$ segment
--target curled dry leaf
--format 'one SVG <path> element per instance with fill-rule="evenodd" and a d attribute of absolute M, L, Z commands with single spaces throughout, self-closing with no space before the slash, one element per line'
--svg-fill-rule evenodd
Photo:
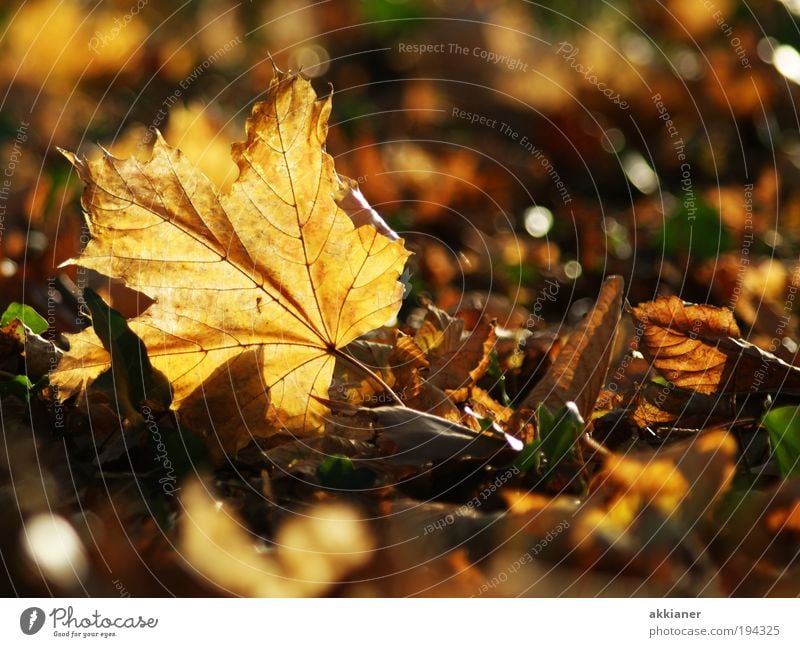
<path fill-rule="evenodd" d="M 418 396 L 424 384 L 423 374 L 427 374 L 430 364 L 427 358 L 411 337 L 398 337 L 388 359 L 393 367 L 396 389 L 404 400 L 412 399 Z"/>
<path fill-rule="evenodd" d="M 432 305 L 428 305 L 427 312 L 421 326 L 414 337 L 414 341 L 428 359 L 430 366 L 428 380 L 435 386 L 451 395 L 456 401 L 462 401 L 468 397 L 468 389 L 486 374 L 490 364 L 490 354 L 494 347 L 496 338 L 494 322 L 482 316 L 471 331 L 465 330 L 465 321 L 453 316 Z"/>
<path fill-rule="evenodd" d="M 676 386 L 705 394 L 720 393 L 743 393 L 761 391 L 800 389 L 800 368 L 792 366 L 740 338 L 740 331 L 730 310 L 706 305 L 688 304 L 674 296 L 658 298 L 654 301 L 640 304 L 632 310 L 642 332 L 642 352 L 659 372 Z"/>
<path fill-rule="evenodd" d="M 469 401 L 473 408 L 477 416 L 486 419 L 491 419 L 507 428 L 515 415 L 514 409 L 502 405 L 492 398 L 488 392 L 478 387 L 474 387 L 471 391 Z M 510 428 L 516 428 L 512 424 Z M 520 421 L 516 421 L 518 425 Z"/>
<path fill-rule="evenodd" d="M 371 206 L 359 188 L 357 181 L 347 178 L 341 178 L 345 186 L 338 197 L 340 206 L 348 215 L 357 227 L 367 224 L 371 225 L 381 233 L 391 240 L 399 240 L 399 236 Z"/>
<path fill-rule="evenodd" d="M 178 151 L 157 137 L 151 161 L 119 160 L 108 155 L 93 163 L 66 153 L 86 185 L 83 198 L 92 238 L 75 263 L 124 281 L 156 302 L 129 326 L 144 341 L 155 369 L 162 371 L 171 381 L 175 405 L 193 428 L 217 435 L 226 450 L 241 448 L 253 435 L 268 436 L 281 427 L 304 436 L 321 429 L 326 407 L 308 395 L 327 396 L 338 349 L 397 315 L 404 289 L 398 281 L 408 255 L 401 240 L 391 240 L 370 225 L 356 227 L 334 198 L 343 187 L 324 148 L 332 99 L 318 100 L 308 80 L 278 72 L 263 102 L 256 105 L 247 123 L 247 141 L 233 145 L 232 155 L 240 174 L 228 193 L 218 194 L 212 184 Z M 62 395 L 68 396 L 108 367 L 109 357 L 91 330 L 71 337 L 71 351 L 52 376 Z"/>
<path fill-rule="evenodd" d="M 422 373 L 427 371 L 429 364 L 427 359 L 411 338 L 394 334 L 388 344 L 361 338 L 347 346 L 346 351 L 381 377 L 385 383 L 391 387 L 403 401 L 407 402 L 418 395 L 423 385 Z M 334 375 L 334 383 L 331 388 L 331 397 L 338 399 L 346 399 L 354 403 L 374 404 L 391 402 L 392 398 L 377 381 L 359 371 L 350 363 L 344 361 L 337 363 Z"/>
<path fill-rule="evenodd" d="M 589 419 L 607 373 L 621 312 L 624 282 L 621 276 L 611 276 L 604 282 L 594 307 L 584 320 L 571 334 L 547 373 L 526 397 L 523 408 L 535 409 L 542 403 L 552 412 L 558 411 L 570 401 L 574 401 L 584 421 Z"/>
<path fill-rule="evenodd" d="M 417 393 L 412 397 L 405 400 L 406 406 L 418 412 L 426 412 L 439 417 L 458 423 L 462 421 L 463 415 L 459 408 L 447 394 L 430 382 L 423 381 Z"/>
<path fill-rule="evenodd" d="M 393 453 L 384 460 L 392 463 L 416 465 L 468 456 L 483 458 L 493 458 L 511 449 L 508 441 L 501 436 L 487 433 L 477 433 L 469 428 L 441 417 L 409 408 L 384 406 L 374 408 L 364 411 L 373 417 L 383 427 L 378 436 L 381 443 L 389 446 Z"/>

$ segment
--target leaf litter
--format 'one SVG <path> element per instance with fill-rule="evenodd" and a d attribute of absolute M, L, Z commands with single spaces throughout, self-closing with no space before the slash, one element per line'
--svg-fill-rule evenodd
<path fill-rule="evenodd" d="M 409 255 L 403 240 L 357 191 L 354 181 L 338 176 L 324 147 L 332 98 L 320 99 L 302 76 L 277 73 L 264 100 L 252 109 L 245 142 L 232 147 L 240 177 L 222 194 L 177 150 L 158 137 L 149 162 L 105 156 L 94 163 L 65 152 L 85 184 L 82 201 L 93 238 L 73 262 L 115 278 L 153 300 L 144 312 L 127 321 L 92 292 L 85 294 L 93 326 L 68 338 L 69 349 L 51 376 L 49 414 L 70 415 L 69 433 L 79 438 L 89 427 L 123 439 L 130 428 L 140 431 L 139 441 L 118 445 L 81 478 L 88 483 L 118 479 L 118 496 L 141 478 L 157 504 L 129 512 L 166 532 L 161 539 L 114 551 L 110 561 L 122 565 L 132 550 L 169 577 L 176 590 L 247 596 L 368 595 L 699 595 L 758 594 L 791 590 L 797 555 L 774 547 L 774 537 L 798 540 L 796 481 L 769 478 L 768 466 L 777 460 L 785 477 L 797 466 L 797 438 L 780 435 L 794 418 L 767 413 L 776 397 L 792 397 L 800 382 L 800 370 L 743 339 L 731 311 L 664 296 L 631 309 L 642 336 L 637 343 L 624 337 L 625 286 L 621 276 L 607 278 L 583 321 L 545 336 L 506 329 L 468 305 L 449 312 L 430 303 L 402 311 L 404 287 L 400 279 Z M 186 458 L 176 498 L 158 499 L 159 473 L 138 471 L 143 450 L 156 433 Z M 648 363 L 649 381 L 603 399 L 612 369 L 638 349 Z M 757 434 L 771 434 L 761 461 L 743 466 L 742 411 Z M 638 434 L 618 453 L 598 430 L 609 411 Z M 652 425 L 687 429 L 686 438 L 665 435 L 656 449 L 644 441 Z M 526 361 L 539 362 L 526 381 L 510 386 L 507 377 L 521 374 Z M 759 489 L 742 495 L 741 478 L 760 480 Z M 16 429 L 6 451 L 23 451 L 13 438 L 31 431 Z M 181 566 L 165 542 L 175 536 Z M 204 439 L 205 453 L 189 447 L 195 437 Z M 12 354 L 22 359 L 29 346 L 17 343 Z M 128 570 L 132 582 L 149 585 Z"/>

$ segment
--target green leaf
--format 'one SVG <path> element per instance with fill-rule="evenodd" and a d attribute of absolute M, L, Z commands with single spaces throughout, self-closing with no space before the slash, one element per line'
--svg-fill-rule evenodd
<path fill-rule="evenodd" d="M 774 409 L 765 414 L 762 419 L 762 424 L 766 427 L 773 452 L 782 476 L 787 477 L 800 474 L 800 406 L 790 406 Z"/>
<path fill-rule="evenodd" d="M 584 429 L 585 424 L 574 402 L 569 402 L 553 415 L 544 404 L 540 405 L 537 410 L 537 427 L 541 443 L 542 452 L 547 462 L 549 471 L 568 456 L 574 455 L 576 441 Z"/>
<path fill-rule="evenodd" d="M 671 256 L 688 254 L 696 262 L 718 257 L 720 253 L 729 250 L 732 245 L 732 237 L 723 225 L 719 211 L 697 196 L 689 197 L 681 191 L 679 205 L 665 222 L 662 234 L 664 249 Z"/>
<path fill-rule="evenodd" d="M 34 385 L 26 375 L 18 375 L 11 379 L 0 381 L 0 396 L 12 395 L 28 402 L 30 391 Z"/>
<path fill-rule="evenodd" d="M 532 470 L 537 472 L 540 466 L 542 449 L 540 440 L 537 439 L 525 445 L 513 463 L 513 467 L 516 467 L 521 473 L 526 473 Z"/>
<path fill-rule="evenodd" d="M 506 388 L 506 379 L 505 375 L 502 371 L 499 363 L 499 359 L 496 351 L 492 350 L 490 354 L 490 365 L 487 371 L 488 376 L 494 380 L 499 387 L 502 401 L 505 407 L 509 407 L 512 405 L 510 397 L 508 395 Z"/>
<path fill-rule="evenodd" d="M 418 0 L 405 0 L 401 2 L 394 0 L 371 0 L 360 3 L 360 10 L 364 19 L 380 33 L 404 34 L 412 31 L 416 23 L 414 19 L 419 18 L 426 15 L 426 4 Z"/>
<path fill-rule="evenodd" d="M 34 333 L 38 335 L 46 331 L 49 327 L 47 321 L 32 308 L 27 305 L 13 302 L 7 308 L 0 318 L 0 326 L 5 326 L 15 320 L 18 320 L 30 329 Z"/>
<path fill-rule="evenodd" d="M 524 473 L 531 471 L 539 472 L 543 459 L 547 467 L 545 478 L 564 458 L 575 455 L 575 442 L 583 431 L 585 424 L 574 402 L 568 402 L 566 406 L 562 408 L 553 415 L 544 403 L 539 405 L 536 412 L 537 428 L 539 437 L 525 446 L 514 461 L 512 465 Z"/>
<path fill-rule="evenodd" d="M 369 486 L 374 482 L 375 476 L 372 471 L 366 468 L 355 468 L 350 458 L 341 454 L 333 454 L 324 459 L 317 469 L 317 475 L 323 486 L 336 489 L 361 489 Z"/>
<path fill-rule="evenodd" d="M 757 501 L 761 488 L 759 482 L 760 477 L 740 469 L 735 475 L 729 487 L 714 509 L 713 514 L 715 520 L 721 525 L 728 523 L 740 511 Z"/>
<path fill-rule="evenodd" d="M 492 430 L 494 426 L 494 421 L 490 418 L 484 418 L 476 415 L 475 420 L 477 421 L 482 432 L 486 432 Z"/>
<path fill-rule="evenodd" d="M 149 441 L 149 446 L 152 453 L 151 459 L 161 466 L 155 470 L 162 484 L 168 476 L 175 476 L 174 481 L 180 481 L 186 475 L 209 463 L 208 451 L 204 442 L 198 435 L 179 426 L 175 428 L 167 427 L 162 429 L 149 409 L 143 408 L 145 427 Z"/>

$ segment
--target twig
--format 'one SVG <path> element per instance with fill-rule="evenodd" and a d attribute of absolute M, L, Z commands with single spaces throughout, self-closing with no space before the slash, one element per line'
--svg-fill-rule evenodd
<path fill-rule="evenodd" d="M 605 457 L 611 456 L 613 453 L 607 448 L 598 442 L 586 433 L 580 435 L 580 440 L 587 448 L 592 450 L 594 453 L 599 454 Z"/>

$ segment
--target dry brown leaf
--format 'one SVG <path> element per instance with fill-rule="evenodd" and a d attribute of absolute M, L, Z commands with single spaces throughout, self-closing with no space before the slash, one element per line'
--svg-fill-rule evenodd
<path fill-rule="evenodd" d="M 483 418 L 490 418 L 495 421 L 500 423 L 505 427 L 514 416 L 515 411 L 509 407 L 504 406 L 499 403 L 486 391 L 478 387 L 474 387 L 469 394 L 469 400 L 477 415 Z"/>
<path fill-rule="evenodd" d="M 422 372 L 427 373 L 430 365 L 422 350 L 416 344 L 412 337 L 398 337 L 390 355 L 389 360 L 393 368 L 395 383 L 393 387 L 397 388 L 401 398 L 405 400 L 418 396 L 423 386 Z"/>
<path fill-rule="evenodd" d="M 730 484 L 735 468 L 736 443 L 729 433 L 713 431 L 657 452 L 645 452 L 622 456 L 612 453 L 593 482 L 591 495 L 579 505 L 566 495 L 550 499 L 534 493 L 509 491 L 504 493 L 509 509 L 507 532 L 513 537 L 512 541 L 530 544 L 532 534 L 534 539 L 555 535 L 538 556 L 552 563 L 565 564 L 585 570 L 604 571 L 644 578 L 651 585 L 666 586 L 673 595 L 707 588 L 708 592 L 718 591 L 717 571 L 709 561 L 702 543 L 702 531 L 721 495 Z M 562 533 L 553 530 L 568 521 L 568 529 Z M 525 529 L 519 538 L 517 529 Z"/>
<path fill-rule="evenodd" d="M 374 341 L 370 339 L 360 339 L 350 344 L 346 349 L 347 353 L 359 361 L 380 377 L 404 402 L 418 395 L 423 383 L 422 373 L 428 370 L 428 361 L 411 337 L 400 336 L 395 329 L 391 334 L 392 339 L 384 341 Z M 354 404 L 363 404 L 367 406 L 392 403 L 394 399 L 377 380 L 366 375 L 356 367 L 344 361 L 337 363 L 334 374 L 334 381 L 331 387 L 331 397 L 336 400 L 346 400 Z"/>
<path fill-rule="evenodd" d="M 582 417 L 588 421 L 606 376 L 614 343 L 617 326 L 620 319 L 624 282 L 621 276 L 611 276 L 604 282 L 594 308 L 571 334 L 550 369 L 526 398 L 522 407 L 534 409 L 543 403 L 554 413 L 571 401 L 575 402 Z"/>
<path fill-rule="evenodd" d="M 740 596 L 796 596 L 800 561 L 798 550 L 800 543 L 800 477 L 781 481 L 765 491 L 750 490 L 740 493 L 741 497 L 731 509 L 718 534 L 719 538 L 715 545 L 722 568 L 722 575 L 733 593 Z"/>
<path fill-rule="evenodd" d="M 648 426 L 661 427 L 679 425 L 683 428 L 697 429 L 736 420 L 740 413 L 731 399 L 717 395 L 705 394 L 648 381 L 639 391 L 631 417 L 641 427 Z"/>
<path fill-rule="evenodd" d="M 420 412 L 424 412 L 458 423 L 462 423 L 462 414 L 451 398 L 443 391 L 428 381 L 423 381 L 417 393 L 411 397 L 405 400 L 405 404 L 410 408 Z"/>
<path fill-rule="evenodd" d="M 280 426 L 300 435 L 321 429 L 326 407 L 309 395 L 327 397 L 338 349 L 397 315 L 404 290 L 398 279 L 408 255 L 401 241 L 391 241 L 368 225 L 356 228 L 333 198 L 344 184 L 334 171 L 333 160 L 323 149 L 332 99 L 319 100 L 307 79 L 278 72 L 263 102 L 256 105 L 247 124 L 247 141 L 233 145 L 232 155 L 240 174 L 228 193 L 218 194 L 212 184 L 177 150 L 168 146 L 159 135 L 150 161 L 118 160 L 108 155 L 94 163 L 66 154 L 86 184 L 83 200 L 93 238 L 75 263 L 124 280 L 128 286 L 149 296 L 156 302 L 129 325 L 146 344 L 154 366 L 171 380 L 175 406 L 190 413 L 195 427 L 218 435 L 225 449 L 240 448 L 254 435 L 267 436 Z M 64 397 L 107 368 L 109 357 L 91 330 L 71 337 L 71 352 L 52 376 Z"/>
<path fill-rule="evenodd" d="M 430 363 L 429 381 L 442 390 L 455 391 L 473 386 L 478 380 L 486 374 L 490 364 L 490 355 L 496 340 L 494 323 L 482 317 L 470 332 L 465 332 L 465 322 L 430 304 L 424 322 L 413 339 L 427 357 Z"/>
<path fill-rule="evenodd" d="M 685 303 L 677 297 L 671 296 L 640 304 L 633 309 L 633 315 L 642 329 L 642 352 L 658 371 L 674 385 L 706 394 L 722 392 L 739 393 L 800 388 L 800 368 L 794 367 L 740 338 L 740 331 L 730 310 L 711 306 Z"/>
<path fill-rule="evenodd" d="M 597 497 L 614 506 L 623 499 L 627 500 L 626 508 L 636 509 L 644 504 L 654 506 L 667 516 L 676 516 L 690 526 L 703 516 L 708 516 L 713 502 L 728 486 L 733 476 L 737 444 L 731 435 L 723 431 L 709 431 L 682 443 L 678 443 L 657 451 L 623 456 L 616 454 L 609 455 L 603 470 L 596 477 L 592 487 L 594 493 L 587 501 Z"/>

